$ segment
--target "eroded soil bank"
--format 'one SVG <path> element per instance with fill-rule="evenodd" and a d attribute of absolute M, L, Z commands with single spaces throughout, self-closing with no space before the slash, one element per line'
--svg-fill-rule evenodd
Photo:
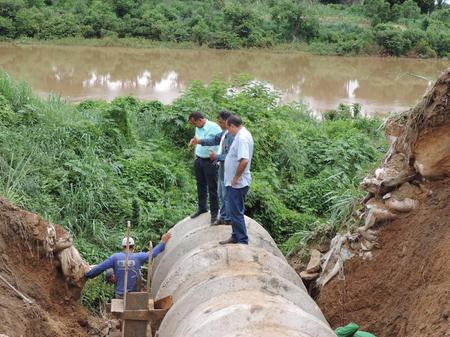
<path fill-rule="evenodd" d="M 39 337 L 55 337 L 99 335 L 103 327 L 100 321 L 91 317 L 79 301 L 80 293 L 80 288 L 70 285 L 65 280 L 59 267 L 58 262 L 49 251 L 45 241 L 48 236 L 48 225 L 39 216 L 22 210 L 12 205 L 0 197 L 0 333 L 12 337 L 28 336 Z M 23 299 L 11 286 L 21 293 L 33 303 Z M 56 226 L 57 233 L 65 231 Z"/>
<path fill-rule="evenodd" d="M 380 337 L 422 337 L 427 336 L 440 337 L 449 336 L 450 332 L 450 205 L 450 179 L 426 183 L 432 194 L 421 203 L 419 207 L 404 217 L 382 225 L 379 234 L 381 248 L 373 251 L 373 259 L 369 261 L 356 257 L 346 262 L 344 267 L 345 277 L 344 282 L 336 278 L 323 288 L 317 300 L 319 305 L 333 328 L 352 321 L 360 325 L 362 330 L 369 331 Z"/>

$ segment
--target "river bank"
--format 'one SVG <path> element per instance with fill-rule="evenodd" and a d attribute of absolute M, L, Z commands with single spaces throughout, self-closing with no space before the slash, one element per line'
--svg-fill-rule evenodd
<path fill-rule="evenodd" d="M 100 38 L 94 38 L 72 37 L 52 39 L 39 39 L 23 37 L 16 39 L 0 39 L 0 44 L 28 45 L 67 46 L 107 47 L 146 49 L 203 50 L 217 50 L 206 45 L 202 45 L 189 41 L 178 42 L 168 41 L 159 41 L 142 38 L 125 37 L 121 38 L 114 35 Z M 412 53 L 405 55 L 390 55 L 375 45 L 360 52 L 356 53 L 341 53 L 334 50 L 323 45 L 309 45 L 305 42 L 293 42 L 291 43 L 280 43 L 269 46 L 261 47 L 242 47 L 238 49 L 231 49 L 246 52 L 264 52 L 285 54 L 306 53 L 319 56 L 340 56 L 360 58 L 369 57 L 412 59 L 432 59 L 449 60 L 448 56 L 439 57 L 431 55 L 421 55 Z"/>

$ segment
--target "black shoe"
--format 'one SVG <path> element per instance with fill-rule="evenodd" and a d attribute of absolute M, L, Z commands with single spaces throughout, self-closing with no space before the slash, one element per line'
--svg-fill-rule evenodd
<path fill-rule="evenodd" d="M 214 226 L 221 225 L 222 223 L 220 219 L 216 219 L 215 221 L 211 221 L 211 225 Z"/>
<path fill-rule="evenodd" d="M 231 244 L 235 244 L 239 242 L 232 237 L 229 238 L 229 239 L 222 241 L 221 241 L 218 243 L 222 245 Z"/>
<path fill-rule="evenodd" d="M 227 221 L 223 221 L 222 224 L 231 226 L 232 224 L 231 220 L 225 220 Z"/>
<path fill-rule="evenodd" d="M 196 210 L 198 211 L 194 213 L 189 217 L 194 218 L 195 218 L 204 213 L 206 213 L 209 211 L 205 210 L 201 211 L 203 210 Z"/>

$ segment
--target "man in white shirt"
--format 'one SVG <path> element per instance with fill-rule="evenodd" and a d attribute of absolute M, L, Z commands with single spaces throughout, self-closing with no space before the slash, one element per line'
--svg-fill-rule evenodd
<path fill-rule="evenodd" d="M 242 119 L 236 115 L 232 115 L 227 119 L 228 132 L 234 136 L 234 140 L 225 159 L 224 183 L 226 187 L 227 209 L 228 214 L 231 220 L 232 228 L 232 233 L 230 238 L 220 242 L 220 244 L 239 243 L 248 244 L 248 237 L 244 217 L 245 205 L 244 207 L 245 200 L 251 181 L 250 167 L 253 154 L 254 141 L 251 134 L 242 124 Z"/>

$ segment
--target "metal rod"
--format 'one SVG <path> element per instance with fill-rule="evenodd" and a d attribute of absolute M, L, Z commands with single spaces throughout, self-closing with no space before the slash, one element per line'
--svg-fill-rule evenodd
<path fill-rule="evenodd" d="M 128 259 L 129 251 L 129 246 L 131 227 L 131 222 L 127 220 L 127 239 L 126 243 L 125 262 L 125 269 L 124 290 L 124 311 L 126 308 L 127 296 L 128 276 L 128 265 L 129 257 Z M 125 331 L 125 320 L 123 320 L 122 325 L 122 337 L 124 337 Z"/>
<path fill-rule="evenodd" d="M 151 275 L 152 263 L 153 253 L 152 255 L 153 245 L 151 241 L 150 240 L 149 246 L 149 250 L 148 254 L 149 254 L 148 260 L 148 264 L 147 281 L 147 291 L 150 295 L 151 287 Z"/>

